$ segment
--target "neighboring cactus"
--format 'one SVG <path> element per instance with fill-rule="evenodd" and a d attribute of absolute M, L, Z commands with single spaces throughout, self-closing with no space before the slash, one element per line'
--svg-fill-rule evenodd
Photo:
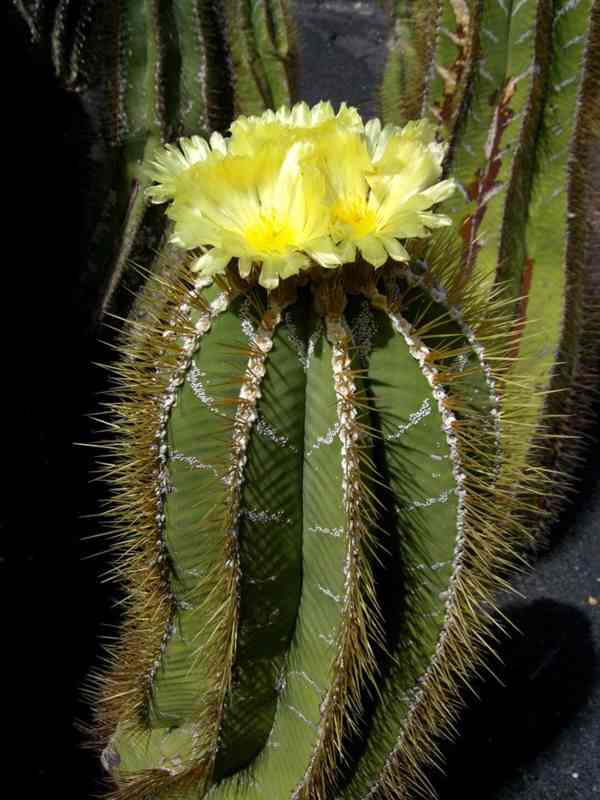
<path fill-rule="evenodd" d="M 131 263 L 149 264 L 166 234 L 163 215 L 148 207 L 144 192 L 148 182 L 140 168 L 162 142 L 193 134 L 208 135 L 215 130 L 225 130 L 235 113 L 258 113 L 291 101 L 295 59 L 294 38 L 286 0 L 178 0 L 166 3 L 155 0 L 37 0 L 14 0 L 36 41 L 49 40 L 54 72 L 66 88 L 79 94 L 95 128 L 93 191 L 90 196 L 89 216 L 93 218 L 84 291 L 94 309 L 93 327 L 115 303 L 120 313 L 128 311 L 130 291 L 139 287 L 140 280 Z"/>
<path fill-rule="evenodd" d="M 410 125 L 401 132 L 362 125 L 354 110 L 341 108 L 337 116 L 325 105 L 236 122 L 230 142 L 212 136 L 212 150 L 198 138 L 167 149 L 149 170 L 159 184 L 150 191 L 157 202 L 173 199 L 174 240 L 179 247 L 196 248 L 205 235 L 214 247 L 198 258 L 180 261 L 172 281 L 151 278 L 145 290 L 146 324 L 133 323 L 124 341 L 115 405 L 109 408 L 116 436 L 107 477 L 117 489 L 112 508 L 116 570 L 126 589 L 126 617 L 109 672 L 98 683 L 98 732 L 105 764 L 116 780 L 115 798 L 312 799 L 402 798 L 427 782 L 423 768 L 433 758 L 435 737 L 450 726 L 461 687 L 489 647 L 494 594 L 528 536 L 521 523 L 522 491 L 541 486 L 542 478 L 515 458 L 523 386 L 509 367 L 513 333 L 500 294 L 461 280 L 461 238 L 454 232 L 416 240 L 450 221 L 426 209 L 452 191 L 452 181 L 436 182 L 444 151 L 426 124 Z M 270 173 L 261 157 L 265 141 L 281 142 Z M 273 216 L 265 198 L 276 198 L 284 211 Z"/>
<path fill-rule="evenodd" d="M 513 350 L 538 390 L 537 399 L 525 413 L 527 421 L 535 419 L 545 396 L 544 463 L 562 476 L 557 492 L 542 503 L 555 514 L 572 484 L 563 477 L 574 471 L 588 441 L 584 435 L 595 418 L 591 407 L 600 384 L 600 237 L 598 219 L 600 204 L 599 156 L 600 148 L 600 4 L 595 0 L 419 0 L 390 0 L 387 6 L 392 16 L 389 57 L 381 94 L 384 121 L 399 122 L 418 116 L 430 117 L 441 125 L 450 143 L 445 169 L 456 178 L 462 190 L 442 206 L 462 229 L 464 244 L 462 271 L 464 283 L 495 274 L 507 297 L 513 299 L 513 314 L 518 321 Z"/>
<path fill-rule="evenodd" d="M 274 109 L 292 103 L 293 70 L 295 45 L 293 28 L 289 14 L 287 0 L 224 0 L 221 4 L 230 56 L 230 62 L 234 92 L 234 106 L 236 114 L 257 114 L 268 108 Z"/>

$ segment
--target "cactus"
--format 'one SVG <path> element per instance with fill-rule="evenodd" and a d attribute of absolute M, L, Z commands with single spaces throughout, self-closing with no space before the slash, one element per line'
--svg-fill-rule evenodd
<path fill-rule="evenodd" d="M 153 330 L 135 326 L 126 341 L 119 374 L 118 437 L 110 479 L 118 483 L 117 567 L 128 589 L 128 611 L 112 671 L 100 684 L 100 735 L 110 739 L 103 756 L 121 784 L 114 797 L 201 797 L 228 798 L 397 797 L 423 779 L 418 769 L 434 738 L 449 723 L 460 684 L 489 646 L 483 618 L 523 533 L 514 483 L 528 483 L 507 452 L 520 406 L 505 377 L 506 321 L 473 292 L 460 287 L 460 272 L 448 270 L 448 239 L 439 236 L 404 268 L 385 268 L 376 279 L 372 267 L 352 265 L 334 279 L 318 274 L 268 292 L 230 275 L 207 288 L 181 277 L 177 286 L 152 285 L 153 292 L 165 293 Z"/>
<path fill-rule="evenodd" d="M 494 595 L 528 539 L 523 498 L 543 487 L 544 475 L 522 463 L 518 448 L 523 384 L 511 362 L 514 330 L 502 291 L 462 281 L 462 240 L 453 229 L 420 239 L 449 219 L 400 205 L 405 247 L 390 236 L 387 219 L 376 220 L 344 193 L 314 217 L 338 220 L 288 251 L 289 273 L 277 273 L 285 227 L 246 189 L 255 180 L 257 197 L 270 186 L 260 148 L 240 156 L 252 142 L 284 141 L 279 182 L 267 191 L 286 208 L 286 191 L 298 206 L 289 214 L 303 232 L 311 226 L 300 218 L 304 197 L 318 190 L 314 169 L 335 169 L 340 148 L 347 154 L 346 170 L 362 170 L 368 141 L 373 198 L 382 188 L 388 211 L 393 186 L 421 188 L 421 210 L 452 191 L 452 180 L 431 185 L 444 153 L 426 124 L 409 125 L 401 132 L 361 123 L 354 110 L 321 106 L 236 121 L 229 143 L 213 135 L 210 148 L 195 137 L 168 148 L 149 170 L 158 185 L 149 191 L 156 202 L 170 200 L 176 247 L 195 250 L 197 219 L 205 217 L 213 250 L 179 260 L 170 279 L 150 277 L 144 295 L 146 323 L 131 322 L 117 367 L 117 401 L 108 408 L 116 434 L 106 475 L 115 488 L 111 510 L 116 571 L 125 589 L 126 612 L 121 637 L 95 690 L 103 762 L 115 780 L 114 798 L 332 798 L 403 797 L 428 785 L 425 768 L 435 752 L 435 738 L 451 726 L 460 688 L 491 646 Z M 228 232 L 221 245 L 211 209 L 226 227 L 238 214 L 248 232 L 241 252 Z M 414 176 L 393 184 L 394 148 L 417 167 Z M 214 203 L 224 185 L 232 209 L 224 218 Z M 225 181 L 235 167 L 244 193 Z M 251 213 L 259 213 L 263 226 L 260 246 Z M 393 259 L 380 256 L 375 242 L 382 241 Z M 262 255 L 247 256 L 247 247 L 259 247 Z"/>
<path fill-rule="evenodd" d="M 491 276 L 513 302 L 513 316 L 518 320 L 513 351 L 537 387 L 537 400 L 524 415 L 532 421 L 542 409 L 546 421 L 543 455 L 530 450 L 529 458 L 553 469 L 562 477 L 556 492 L 541 503 L 550 515 L 557 515 L 574 483 L 563 476 L 573 474 L 587 447 L 600 377 L 600 308 L 597 215 L 600 199 L 596 153 L 600 143 L 599 60 L 600 6 L 591 0 L 575 3 L 564 0 L 443 0 L 433 3 L 393 0 L 387 5 L 391 16 L 390 53 L 380 95 L 384 119 L 398 123 L 419 115 L 433 118 L 442 126 L 450 142 L 445 168 L 458 180 L 463 190 L 444 203 L 444 210 L 461 226 L 464 240 L 463 281 Z"/>
<path fill-rule="evenodd" d="M 222 7 L 229 48 L 234 90 L 234 106 L 236 114 L 257 114 L 268 108 L 274 109 L 292 103 L 293 69 L 295 44 L 293 28 L 286 2 L 282 0 L 224 0 Z"/>
<path fill-rule="evenodd" d="M 140 275 L 131 264 L 151 264 L 157 251 L 167 246 L 164 216 L 148 206 L 144 192 L 148 184 L 140 168 L 162 142 L 193 134 L 209 135 L 213 130 L 225 130 L 235 113 L 257 113 L 292 101 L 296 44 L 286 0 L 175 0 L 166 4 L 155 0 L 109 0 L 77 2 L 70 0 L 13 0 L 27 23 L 34 41 L 48 44 L 56 76 L 68 90 L 78 93 L 96 128 L 94 194 L 90 199 L 90 216 L 95 217 L 90 234 L 90 257 L 82 291 L 96 299 L 90 325 L 93 330 L 109 311 L 125 315 L 129 312 L 131 292 L 140 288 Z M 163 262 L 159 257 L 155 269 L 161 269 Z"/>

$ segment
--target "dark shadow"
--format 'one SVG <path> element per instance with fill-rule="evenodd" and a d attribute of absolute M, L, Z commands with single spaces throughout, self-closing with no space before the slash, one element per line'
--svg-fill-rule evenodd
<path fill-rule="evenodd" d="M 83 541 L 100 530 L 99 521 L 86 518 L 100 510 L 99 503 L 108 496 L 106 487 L 94 481 L 95 454 L 91 448 L 76 446 L 75 442 L 95 443 L 99 426 L 86 415 L 99 412 L 99 392 L 107 387 L 107 375 L 91 362 L 109 360 L 113 357 L 97 336 L 110 337 L 109 331 L 91 335 L 87 332 L 95 298 L 81 290 L 86 265 L 89 185 L 95 168 L 90 155 L 93 133 L 76 94 L 65 92 L 54 78 L 48 52 L 31 44 L 28 28 L 9 3 L 9 61 L 13 75 L 7 83 L 10 126 L 9 172 L 11 221 L 5 226 L 16 257 L 6 260 L 6 275 L 12 288 L 5 293 L 5 315 L 16 315 L 5 347 L 18 353 L 19 374 L 10 378 L 15 392 L 8 429 L 15 437 L 9 472 L 15 486 L 5 487 L 3 512 L 14 519 L 14 530 L 3 538 L 1 563 L 12 601 L 4 606 L 4 628 L 11 631 L 11 651 L 21 653 L 17 676 L 20 708 L 25 718 L 45 721 L 28 746 L 28 767 L 19 791 L 24 796 L 34 796 L 40 788 L 45 796 L 88 798 L 97 790 L 96 776 L 100 775 L 98 755 L 82 749 L 82 738 L 74 720 L 90 723 L 92 711 L 81 689 L 91 668 L 99 664 L 99 637 L 114 636 L 118 615 L 113 606 L 115 590 L 100 579 L 112 563 L 101 540 Z"/>
<path fill-rule="evenodd" d="M 487 673 L 471 683 L 479 699 L 465 689 L 464 696 L 466 707 L 456 724 L 459 739 L 455 741 L 443 741 L 440 746 L 445 762 L 445 774 L 437 772 L 430 776 L 441 800 L 493 800 L 494 792 L 513 776 L 516 770 L 527 765 L 540 753 L 547 750 L 559 733 L 567 727 L 576 713 L 587 701 L 591 693 L 597 656 L 594 649 L 590 624 L 585 615 L 575 607 L 547 599 L 541 599 L 529 604 L 512 604 L 503 611 L 511 622 L 520 631 L 501 636 L 497 647 L 498 661 L 491 665 L 496 678 Z"/>

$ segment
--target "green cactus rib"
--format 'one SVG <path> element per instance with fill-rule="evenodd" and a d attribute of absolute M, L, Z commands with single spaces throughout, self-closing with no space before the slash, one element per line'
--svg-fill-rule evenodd
<path fill-rule="evenodd" d="M 389 18 L 388 57 L 380 92 L 380 103 L 384 120 L 401 126 L 408 121 L 422 116 L 426 103 L 429 79 L 431 52 L 438 35 L 439 18 L 445 3 L 440 0 L 428 3 L 411 0 L 388 0 L 386 7 Z"/>
<path fill-rule="evenodd" d="M 429 246 L 415 246 L 412 267 L 344 268 L 339 277 L 318 280 L 311 292 L 293 279 L 268 295 L 230 275 L 219 287 L 151 281 L 147 297 L 150 325 L 135 324 L 123 347 L 127 355 L 118 369 L 119 393 L 112 475 L 117 484 L 113 510 L 118 558 L 116 568 L 126 591 L 124 631 L 96 692 L 104 763 L 116 779 L 115 799 L 208 796 L 216 800 L 287 797 L 301 800 L 398 796 L 425 781 L 422 771 L 436 737 L 450 725 L 460 683 L 489 647 L 486 618 L 503 571 L 527 536 L 520 522 L 522 496 L 514 485 L 525 487 L 538 475 L 511 460 L 511 421 L 520 409 L 505 367 L 512 334 L 505 315 L 478 289 L 464 290 L 460 276 L 461 245 L 439 235 Z"/>
<path fill-rule="evenodd" d="M 172 624 L 173 597 L 171 591 L 169 566 L 162 537 L 156 542 L 157 525 L 164 513 L 163 503 L 166 479 L 161 468 L 165 417 L 164 399 L 181 378 L 181 369 L 186 367 L 190 342 L 195 343 L 197 332 L 188 315 L 190 305 L 206 326 L 220 309 L 220 302 L 212 306 L 193 294 L 184 306 L 190 288 L 182 283 L 156 284 L 156 303 L 151 312 L 151 319 L 182 341 L 176 348 L 167 337 L 151 342 L 147 340 L 147 324 L 132 322 L 127 345 L 130 361 L 114 367 L 120 400 L 118 416 L 113 428 L 118 434 L 113 442 L 107 444 L 110 452 L 119 453 L 121 459 L 111 472 L 117 498 L 115 510 L 122 516 L 118 525 L 129 526 L 138 533 L 137 547 L 134 553 L 116 552 L 115 571 L 122 574 L 127 564 L 132 567 L 147 562 L 146 579 L 139 587 L 133 575 L 124 584 L 131 603 L 126 612 L 120 652 L 138 660 L 140 653 L 152 652 L 152 658 L 142 671 L 148 675 L 163 648 L 165 633 Z M 104 684 L 102 701 L 106 725 L 99 729 L 102 735 L 113 731 L 121 718 L 150 722 L 150 685 L 147 679 L 141 682 L 133 673 L 116 669 Z M 134 464 L 136 481 L 132 484 L 128 481 Z M 157 475 L 164 486 L 157 494 Z M 158 608 L 153 604 L 158 594 L 162 598 Z M 138 404 L 145 410 L 141 415 L 137 412 Z M 113 406 L 109 404 L 106 412 L 111 413 Z M 160 362 L 162 369 L 158 372 L 156 366 Z"/>
<path fill-rule="evenodd" d="M 450 160 L 457 136 L 466 121 L 476 75 L 476 70 L 481 54 L 482 45 L 480 38 L 482 34 L 480 26 L 484 0 L 443 0 L 435 52 L 435 70 L 425 60 L 428 84 L 424 112 L 439 123 L 449 146 L 449 158 Z"/>
<path fill-rule="evenodd" d="M 388 44 L 388 57 L 380 91 L 382 114 L 385 121 L 400 124 L 421 116 L 429 116 L 439 124 L 449 145 L 449 158 L 453 152 L 456 136 L 465 124 L 476 78 L 476 69 L 481 56 L 481 18 L 484 0 L 440 0 L 434 4 L 410 0 L 396 0 L 387 4 L 390 14 L 390 34 Z"/>
<path fill-rule="evenodd" d="M 177 568 L 173 581 L 177 615 L 176 631 L 167 638 L 163 656 L 156 665 L 152 704 L 152 725 L 178 724 L 194 715 L 197 705 L 206 701 L 207 689 L 199 695 L 191 689 L 190 682 L 207 687 L 206 659 L 195 659 L 198 636 L 219 607 L 220 598 L 219 579 L 211 565 L 224 559 L 222 550 L 233 547 L 226 529 L 218 523 L 232 501 L 228 497 L 228 486 L 223 477 L 231 445 L 227 436 L 232 424 L 231 412 L 236 394 L 233 386 L 223 396 L 223 404 L 227 399 L 232 404 L 218 415 L 197 403 L 194 392 L 194 376 L 208 371 L 213 380 L 223 354 L 221 348 L 215 347 L 214 337 L 206 337 L 207 330 L 214 330 L 236 344 L 236 317 L 232 314 L 225 314 L 226 296 L 220 294 L 213 300 L 222 312 L 217 316 L 201 314 L 195 325 L 198 331 L 193 358 L 184 359 L 180 375 L 190 375 L 183 383 L 178 401 L 179 411 L 169 428 L 162 428 L 159 447 L 164 448 L 161 467 L 166 485 L 178 486 L 177 493 L 166 495 L 163 514 L 173 521 L 164 531 L 165 546 Z M 182 430 L 181 421 L 189 418 L 194 411 L 194 428 L 201 427 L 207 433 L 202 445 L 189 448 L 190 431 Z M 192 507 L 181 502 L 180 496 L 198 498 Z M 236 551 L 231 554 L 233 572 L 239 573 Z M 205 528 L 224 528 L 212 537 L 204 532 Z M 242 359 L 236 359 L 236 366 L 242 370 Z M 173 403 L 174 386 L 169 399 Z"/>
<path fill-rule="evenodd" d="M 290 55 L 290 42 L 286 20 L 286 9 L 281 0 L 251 0 L 251 16 L 252 26 L 260 58 L 269 88 L 271 101 L 268 106 L 275 109 L 283 105 L 290 105 L 292 101 L 290 83 L 290 74 L 287 66 Z"/>
<path fill-rule="evenodd" d="M 543 135 L 542 120 L 550 83 L 552 62 L 553 4 L 549 2 L 540 2 L 537 7 L 535 23 L 535 33 L 526 38 L 535 38 L 528 100 L 523 110 L 519 140 L 515 143 L 510 175 L 507 181 L 497 258 L 496 279 L 508 283 L 507 289 L 512 297 L 523 296 L 523 277 L 527 272 L 529 259 L 526 234 L 528 210 L 531 200 L 534 181 L 539 168 L 537 162 L 540 149 L 540 139 Z M 518 41 L 524 34 L 517 30 Z M 498 180 L 502 181 L 502 173 L 498 172 Z M 531 28 L 525 28 L 526 33 Z"/>
<path fill-rule="evenodd" d="M 261 384 L 258 414 L 249 443 L 242 502 L 244 511 L 240 526 L 241 601 L 237 664 L 234 673 L 234 688 L 225 712 L 215 770 L 216 779 L 230 775 L 249 763 L 266 741 L 273 723 L 273 713 L 283 658 L 288 648 L 298 606 L 301 580 L 301 459 L 304 431 L 304 415 L 298 413 L 298 398 L 304 397 L 306 386 L 305 371 L 293 369 L 296 362 L 293 349 L 283 326 L 278 326 L 273 337 L 273 346 L 268 355 L 267 370 Z M 253 339 L 256 334 L 250 327 L 250 316 L 243 314 L 246 335 Z"/>
<path fill-rule="evenodd" d="M 582 297 L 569 296 L 563 303 L 564 292 L 570 292 L 571 275 L 578 269 L 570 266 L 573 255 L 567 260 L 565 245 L 571 229 L 577 224 L 571 214 L 576 203 L 578 212 L 583 212 L 582 203 L 591 197 L 584 192 L 576 201 L 571 190 L 571 209 L 568 205 L 570 175 L 573 169 L 573 158 L 570 154 L 578 137 L 578 133 L 586 124 L 585 117 L 589 113 L 591 122 L 594 114 L 592 105 L 580 109 L 577 122 L 574 126 L 583 72 L 585 42 L 590 16 L 591 3 L 582 2 L 577 8 L 562 3 L 556 12 L 552 43 L 553 71 L 543 117 L 544 143 L 525 233 L 532 272 L 527 313 L 530 318 L 543 320 L 543 342 L 529 339 L 523 342 L 520 351 L 540 385 L 545 385 L 553 365 L 564 319 L 566 326 L 575 325 L 582 313 Z M 598 60 L 597 55 L 588 50 L 588 75 L 594 72 L 593 62 Z M 579 253 L 584 248 L 584 238 L 581 234 L 577 238 Z M 573 329 L 569 335 L 577 336 L 579 332 Z M 526 322 L 524 329 L 526 335 L 529 329 Z M 590 85 L 588 92 L 594 92 Z"/>
<path fill-rule="evenodd" d="M 122 189 L 117 196 L 130 198 L 123 225 L 120 247 L 103 299 L 102 312 L 106 311 L 122 279 L 127 263 L 133 257 L 145 226 L 158 226 L 147 206 L 143 191 L 149 182 L 139 167 L 162 141 L 179 133 L 207 133 L 227 123 L 229 114 L 224 77 L 224 63 L 218 48 L 218 22 L 210 3 L 200 1 L 177 0 L 168 13 L 153 0 L 129 0 L 124 4 L 113 4 L 112 32 L 114 60 L 107 82 L 110 95 L 111 122 L 108 137 L 112 147 L 117 147 L 116 158 L 121 175 Z M 168 71 L 161 66 L 165 57 L 169 58 Z M 125 212 L 117 210 L 118 219 Z"/>
<path fill-rule="evenodd" d="M 371 723 L 367 746 L 354 778 L 341 797 L 377 797 L 402 796 L 403 788 L 413 782 L 424 782 L 423 777 L 414 774 L 413 764 L 418 752 L 432 752 L 432 742 L 427 740 L 427 716 L 446 676 L 443 672 L 453 660 L 450 650 L 458 646 L 452 640 L 459 630 L 463 648 L 463 619 L 457 627 L 455 620 L 462 617 L 461 596 L 465 591 L 464 566 L 468 549 L 480 547 L 485 535 L 466 514 L 469 482 L 477 482 L 477 475 L 469 475 L 466 459 L 452 431 L 454 415 L 446 409 L 450 398 L 457 399 L 455 384 L 450 395 L 437 384 L 437 369 L 426 364 L 431 352 L 409 322 L 399 314 L 390 313 L 391 325 L 409 346 L 410 358 L 420 360 L 425 356 L 420 369 L 437 397 L 438 415 L 432 422 L 446 442 L 438 441 L 438 458 L 443 452 L 445 459 L 446 488 L 428 500 L 397 506 L 399 529 L 404 532 L 412 523 L 419 530 L 418 545 L 413 541 L 404 556 L 413 573 L 405 579 L 404 590 L 412 593 L 406 613 L 410 621 L 411 641 L 419 644 L 412 648 L 401 637 L 397 644 L 396 657 L 381 692 L 382 698 Z M 386 444 L 392 465 L 393 489 L 400 497 L 414 471 L 407 452 Z M 447 528 L 446 513 L 456 518 L 456 530 L 446 537 L 441 534 Z M 389 347 L 377 355 L 399 360 L 399 354 Z M 410 367 L 403 365 L 403 375 L 410 374 Z M 379 392 L 382 404 L 387 399 L 384 392 Z M 420 520 L 408 519 L 419 512 Z M 371 374 L 378 375 L 375 363 Z M 389 364 L 383 374 L 389 375 Z"/>
<path fill-rule="evenodd" d="M 226 84 L 223 59 L 220 54 L 219 29 L 211 0 L 178 0 L 172 7 L 179 64 L 179 84 L 176 91 L 177 107 L 173 115 L 172 130 L 183 136 L 190 136 L 202 131 L 205 135 L 213 130 L 222 128 L 228 123 L 227 101 L 224 95 Z"/>
<path fill-rule="evenodd" d="M 548 43 L 552 20 L 551 4 L 530 2 L 508 4 L 504 12 L 501 4 L 495 3 L 493 10 L 484 5 L 481 23 L 481 35 L 488 30 L 495 39 L 487 38 L 477 67 L 478 73 L 469 110 L 469 117 L 457 139 L 450 168 L 462 185 L 467 201 L 452 204 L 449 209 L 462 224 L 465 241 L 464 274 L 466 282 L 474 271 L 478 279 L 495 274 L 499 256 L 520 274 L 524 268 L 512 267 L 509 253 L 502 252 L 499 240 L 503 219 L 508 218 L 505 233 L 513 243 L 522 224 L 516 199 L 526 208 L 534 170 L 539 122 L 550 63 Z M 515 231 L 509 224 L 515 219 L 517 223 Z M 482 139 L 475 139 L 475 128 Z"/>
<path fill-rule="evenodd" d="M 93 0 L 83 0 L 71 37 L 68 36 L 70 26 L 69 21 L 74 3 L 70 0 L 61 0 L 56 8 L 51 40 L 52 59 L 56 75 L 69 87 L 80 85 L 85 82 L 85 76 L 87 72 L 85 43 L 91 23 L 93 14 Z M 41 16 L 42 3 L 38 3 L 37 14 Z M 39 35 L 39 16 L 36 27 Z M 70 47 L 67 43 L 70 38 Z"/>
<path fill-rule="evenodd" d="M 549 48 L 551 71 L 540 126 L 537 162 L 532 191 L 526 212 L 514 226 L 512 217 L 521 213 L 519 195 L 513 197 L 514 214 L 508 213 L 502 235 L 506 256 L 499 264 L 499 279 L 507 278 L 511 283 L 513 297 L 520 297 L 515 310 L 522 320 L 514 349 L 539 389 L 555 388 L 568 389 L 550 403 L 553 414 L 571 413 L 573 400 L 584 405 L 590 402 L 589 382 L 576 371 L 577 348 L 587 346 L 597 350 L 597 343 L 563 345 L 562 357 L 572 358 L 567 368 L 578 382 L 561 382 L 551 377 L 562 370 L 556 363 L 560 359 L 559 348 L 563 329 L 569 328 L 569 336 L 587 337 L 582 327 L 583 298 L 572 291 L 574 269 L 570 264 L 573 254 L 567 259 L 566 245 L 571 225 L 568 206 L 569 154 L 576 131 L 575 118 L 581 82 L 586 31 L 591 4 L 584 1 L 574 6 L 566 2 L 556 5 Z M 560 434 L 575 435 L 585 427 L 585 412 L 561 431 L 556 425 L 548 429 L 546 463 L 567 474 L 570 470 L 566 462 L 561 464 L 551 455 L 562 449 L 563 445 L 553 442 L 551 438 Z M 533 404 L 526 414 L 535 415 L 541 406 Z M 583 238 L 578 238 L 579 249 L 585 246 Z M 558 499 L 551 504 L 558 507 Z M 578 276 L 575 283 L 584 279 Z M 581 197 L 578 202 L 581 211 Z"/>
<path fill-rule="evenodd" d="M 269 108 L 275 109 L 281 105 L 291 105 L 294 99 L 293 78 L 294 51 L 292 27 L 286 0 L 222 0 L 222 12 L 232 81 L 234 89 L 234 107 L 236 115 L 243 114 L 252 115 L 259 114 Z"/>
<path fill-rule="evenodd" d="M 597 400 L 600 383 L 600 351 L 597 344 L 600 339 L 600 239 L 598 221 L 600 202 L 600 9 L 598 0 L 592 5 L 584 57 L 583 73 L 576 101 L 577 110 L 574 131 L 568 147 L 567 164 L 567 204 L 565 224 L 567 231 L 564 259 L 566 274 L 566 299 L 562 318 L 557 363 L 553 370 L 550 387 L 557 392 L 547 396 L 544 411 L 552 421 L 549 427 L 553 437 L 542 463 L 551 464 L 561 473 L 570 471 L 582 457 L 588 438 L 573 439 L 567 435 L 572 432 L 572 421 L 576 418 L 586 433 L 594 423 L 593 405 Z M 566 32 L 559 29 L 565 50 L 570 51 L 581 42 L 584 34 L 569 28 Z M 551 159 L 564 169 L 565 151 L 553 147 Z M 545 503 L 552 515 L 556 515 L 560 506 L 556 498 L 546 498 Z M 568 74 L 565 68 L 558 85 L 564 92 Z M 566 405 L 560 402 L 560 397 L 567 390 L 568 394 Z M 556 235 L 556 231 L 545 228 L 544 235 Z M 564 146 L 564 139 L 556 131 L 560 144 Z M 542 248 L 543 236 L 536 241 Z M 541 211 L 535 218 L 541 222 Z M 534 311 L 539 313 L 537 303 Z M 566 12 L 564 24 L 568 21 Z"/>
<path fill-rule="evenodd" d="M 117 19 L 123 12 L 113 5 L 114 25 L 112 36 L 113 73 L 110 79 L 112 97 L 110 127 L 110 142 L 123 150 L 120 159 L 117 195 L 122 200 L 129 197 L 126 213 L 122 208 L 117 211 L 119 217 L 124 216 L 121 245 L 104 295 L 101 314 L 105 311 L 121 279 L 143 220 L 146 204 L 144 193 L 148 181 L 139 171 L 140 164 L 150 156 L 165 137 L 164 105 L 160 89 L 162 62 L 159 35 L 159 13 L 157 0 L 142 0 L 128 3 L 126 19 Z"/>
<path fill-rule="evenodd" d="M 396 517 L 393 570 L 403 576 L 393 594 L 394 606 L 405 611 L 396 622 L 397 629 L 388 631 L 391 665 L 380 691 L 381 696 L 369 725 L 366 746 L 352 779 L 339 797 L 364 797 L 381 774 L 409 711 L 409 699 L 420 667 L 424 670 L 427 664 L 426 651 L 435 647 L 436 630 L 444 618 L 443 604 L 437 597 L 447 589 L 452 569 L 457 530 L 449 521 L 456 520 L 459 502 L 455 473 L 459 474 L 459 463 L 453 460 L 443 428 L 443 419 L 437 402 L 431 397 L 427 381 L 418 364 L 410 354 L 400 330 L 395 331 L 381 310 L 378 314 L 379 340 L 388 340 L 384 348 L 375 340 L 369 370 L 380 419 L 390 483 L 395 499 L 394 512 Z M 408 418 L 396 410 L 414 402 L 415 388 L 427 398 Z M 387 717 L 387 727 L 382 725 L 383 717 Z M 420 614 L 411 619 L 417 607 Z"/>

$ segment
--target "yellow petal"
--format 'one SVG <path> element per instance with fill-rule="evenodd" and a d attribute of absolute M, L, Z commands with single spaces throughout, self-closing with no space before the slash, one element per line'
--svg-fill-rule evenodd
<path fill-rule="evenodd" d="M 406 262 L 410 261 L 410 256 L 407 250 L 395 238 L 387 236 L 380 236 L 379 239 L 390 257 L 395 260 L 401 262 Z"/>
<path fill-rule="evenodd" d="M 388 253 L 380 240 L 374 236 L 369 236 L 355 243 L 365 260 L 375 267 L 381 267 L 388 259 Z"/>
<path fill-rule="evenodd" d="M 438 182 L 420 193 L 430 199 L 432 205 L 442 202 L 452 196 L 456 189 L 456 183 L 453 179 L 449 179 Z"/>
<path fill-rule="evenodd" d="M 356 244 L 351 241 L 348 240 L 340 242 L 337 248 L 338 253 L 343 264 L 344 263 L 353 263 L 356 259 Z"/>
<path fill-rule="evenodd" d="M 280 268 L 282 268 L 282 263 L 281 259 L 266 259 L 263 263 L 259 276 L 259 284 L 267 289 L 274 289 L 279 285 L 280 275 Z"/>
<path fill-rule="evenodd" d="M 146 189 L 146 196 L 154 203 L 162 203 L 174 197 L 177 191 L 177 181 L 179 176 L 195 164 L 206 160 L 210 156 L 211 151 L 206 141 L 199 136 L 195 135 L 189 138 L 181 138 L 175 145 L 167 144 L 157 149 L 153 157 L 143 168 L 143 172 L 151 179 L 157 184 Z"/>
<path fill-rule="evenodd" d="M 413 238 L 426 236 L 427 232 L 421 219 L 418 212 L 410 210 L 401 210 L 388 219 L 385 224 L 379 230 L 379 234 L 399 238 Z"/>
<path fill-rule="evenodd" d="M 448 226 L 452 224 L 452 219 L 445 215 L 428 212 L 420 212 L 419 215 L 420 221 L 429 228 L 436 228 Z"/>
<path fill-rule="evenodd" d="M 212 275 L 223 272 L 232 258 L 231 254 L 217 248 L 213 248 L 194 262 L 191 267 L 191 272 L 199 272 L 204 275 Z"/>
<path fill-rule="evenodd" d="M 310 241 L 304 248 L 311 258 L 322 266 L 328 268 L 336 267 L 341 265 L 343 261 L 337 248 L 329 237 L 323 237 Z"/>
<path fill-rule="evenodd" d="M 238 263 L 239 273 L 242 278 L 247 278 L 250 274 L 252 269 L 253 263 L 251 258 L 240 257 Z"/>
<path fill-rule="evenodd" d="M 224 138 L 221 134 L 217 132 L 213 132 L 210 137 L 210 144 L 213 151 L 221 153 L 222 155 L 226 155 L 227 151 L 227 146 L 226 142 Z"/>

